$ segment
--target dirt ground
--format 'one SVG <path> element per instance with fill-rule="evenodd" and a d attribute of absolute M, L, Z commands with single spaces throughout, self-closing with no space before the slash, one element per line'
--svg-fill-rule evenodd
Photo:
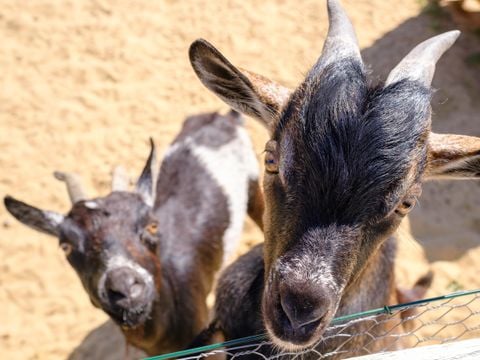
<path fill-rule="evenodd" d="M 296 86 L 319 54 L 327 27 L 325 4 L 323 0 L 293 1 L 171 1 L 44 0 L 28 1 L 2 0 L 0 4 L 0 64 L 2 83 L 0 90 L 0 195 L 10 194 L 41 207 L 64 212 L 70 209 L 65 187 L 51 176 L 54 169 L 80 173 L 91 196 L 107 194 L 110 184 L 110 172 L 115 164 L 124 164 L 133 176 L 139 174 L 148 152 L 148 138 L 152 136 L 162 151 L 178 132 L 185 115 L 227 108 L 202 86 L 189 66 L 187 52 L 189 44 L 198 37 L 206 38 L 217 46 L 235 63 L 291 86 Z M 20 225 L 0 206 L 0 352 L 3 359 L 50 359 L 123 358 L 124 350 L 119 333 L 102 312 L 93 308 L 55 240 Z M 480 287 L 478 265 L 480 258 L 480 182 L 460 183 L 444 182 L 440 184 L 426 184 L 420 205 L 411 216 L 413 234 L 422 243 L 436 273 L 435 282 L 429 295 L 443 294 L 456 289 Z M 343 0 L 356 27 L 365 62 L 370 64 L 375 78 L 381 78 L 418 42 L 439 32 L 455 28 L 454 23 L 436 9 L 423 11 L 423 1 Z M 433 102 L 435 131 L 480 135 L 480 67 L 477 60 L 480 52 L 480 38 L 472 33 L 464 33 L 452 50 L 447 53 L 438 65 L 434 85 L 438 89 Z M 409 285 L 428 268 L 420 246 L 405 240 L 399 260 L 400 283 Z M 252 119 L 247 124 L 260 157 L 267 132 Z M 261 241 L 262 236 L 252 223 L 247 222 L 244 239 L 245 246 Z"/>

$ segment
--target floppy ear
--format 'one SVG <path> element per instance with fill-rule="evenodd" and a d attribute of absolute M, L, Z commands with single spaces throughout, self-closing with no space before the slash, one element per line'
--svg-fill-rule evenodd
<path fill-rule="evenodd" d="M 24 224 L 38 231 L 57 237 L 59 236 L 59 230 L 58 228 L 64 219 L 64 216 L 55 212 L 42 210 L 34 207 L 15 199 L 10 196 L 6 196 L 4 199 L 5 208 L 18 220 Z"/>
<path fill-rule="evenodd" d="M 258 119 L 271 130 L 278 116 L 290 97 L 291 90 L 261 76 L 248 71 L 237 68 L 230 63 L 218 50 L 205 40 L 199 39 L 192 43 L 189 50 L 189 55 L 191 64 L 195 72 L 203 84 L 234 109 L 247 115 Z"/>
<path fill-rule="evenodd" d="M 471 136 L 430 133 L 429 142 L 429 152 L 427 170 L 425 176 L 427 180 L 439 178 L 450 179 L 480 179 L 480 138 Z"/>

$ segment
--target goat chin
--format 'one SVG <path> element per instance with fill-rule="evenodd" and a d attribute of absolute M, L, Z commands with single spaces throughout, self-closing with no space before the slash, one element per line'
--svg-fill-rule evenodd
<path fill-rule="evenodd" d="M 299 345 L 284 341 L 276 337 L 271 335 L 272 333 L 268 326 L 266 326 L 268 332 L 269 332 L 271 341 L 275 352 L 300 352 L 307 349 L 311 347 L 315 344 L 315 341 L 312 341 L 311 343 L 303 345 Z"/>

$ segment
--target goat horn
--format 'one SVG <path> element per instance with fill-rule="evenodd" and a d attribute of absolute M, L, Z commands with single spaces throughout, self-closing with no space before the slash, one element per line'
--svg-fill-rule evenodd
<path fill-rule="evenodd" d="M 119 165 L 114 168 L 112 172 L 112 181 L 111 185 L 112 191 L 127 191 L 129 183 L 129 178 L 127 173 L 124 167 Z"/>
<path fill-rule="evenodd" d="M 421 43 L 408 53 L 394 69 L 390 73 L 386 81 L 385 87 L 386 86 L 404 79 L 407 79 L 420 82 L 427 87 L 430 87 L 435 70 L 435 65 L 444 52 L 449 49 L 460 35 L 460 31 L 454 30 L 433 37 Z"/>
<path fill-rule="evenodd" d="M 156 152 L 155 145 L 152 138 L 150 138 L 150 146 L 151 148 L 149 156 L 142 172 L 137 182 L 136 187 L 136 192 L 141 195 L 146 204 L 152 206 L 154 199 L 154 183 L 155 185 L 154 174 L 155 170 L 154 168 L 156 161 Z"/>
<path fill-rule="evenodd" d="M 316 73 L 320 71 L 328 65 L 340 59 L 351 58 L 358 60 L 363 65 L 357 39 L 353 26 L 345 11 L 338 0 L 328 0 L 327 4 L 329 21 L 329 30 L 323 48 L 322 53 L 316 64 L 315 64 L 311 72 Z"/>
<path fill-rule="evenodd" d="M 66 183 L 67 189 L 70 199 L 73 205 L 79 201 L 87 199 L 80 183 L 78 176 L 74 174 L 57 171 L 54 172 L 54 177 L 58 180 L 62 181 Z"/>

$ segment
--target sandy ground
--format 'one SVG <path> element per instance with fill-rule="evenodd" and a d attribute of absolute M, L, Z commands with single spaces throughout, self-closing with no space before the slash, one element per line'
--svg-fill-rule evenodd
<path fill-rule="evenodd" d="M 0 195 L 11 194 L 41 207 L 65 212 L 70 207 L 64 186 L 51 177 L 54 169 L 80 173 L 91 196 L 108 193 L 111 167 L 124 164 L 134 177 L 139 173 L 148 151 L 148 137 L 152 136 L 162 150 L 172 140 L 186 114 L 225 109 L 221 102 L 202 87 L 189 66 L 187 52 L 189 44 L 198 37 L 206 38 L 215 44 L 234 62 L 291 86 L 296 85 L 319 54 L 328 24 L 323 1 L 201 1 L 191 2 L 164 1 L 48 0 L 24 1 L 3 0 L 0 4 L 0 64 L 2 83 L 0 90 Z M 124 353 L 121 338 L 102 312 L 93 308 L 54 239 L 25 228 L 8 215 L 2 205 L 0 212 L 0 351 L 3 359 L 52 359 L 121 358 Z M 446 293 L 455 288 L 480 288 L 478 265 L 480 258 L 480 183 L 457 183 L 426 184 L 421 204 L 411 216 L 415 236 L 425 247 L 427 256 L 433 260 L 443 260 L 432 265 L 437 275 L 431 294 Z M 364 57 L 376 75 L 382 76 L 419 41 L 455 26 L 449 19 L 434 11 L 429 15 L 421 13 L 422 1 L 343 0 L 357 29 Z M 439 64 L 434 85 L 438 89 L 434 102 L 434 130 L 480 135 L 479 113 L 480 69 L 473 56 L 480 51 L 480 39 L 472 34 L 465 34 Z M 407 240 L 399 262 L 400 282 L 410 284 L 428 268 L 420 247 Z M 255 121 L 247 121 L 259 155 L 267 133 Z M 245 247 L 261 240 L 261 233 L 249 222 L 244 233 Z"/>

